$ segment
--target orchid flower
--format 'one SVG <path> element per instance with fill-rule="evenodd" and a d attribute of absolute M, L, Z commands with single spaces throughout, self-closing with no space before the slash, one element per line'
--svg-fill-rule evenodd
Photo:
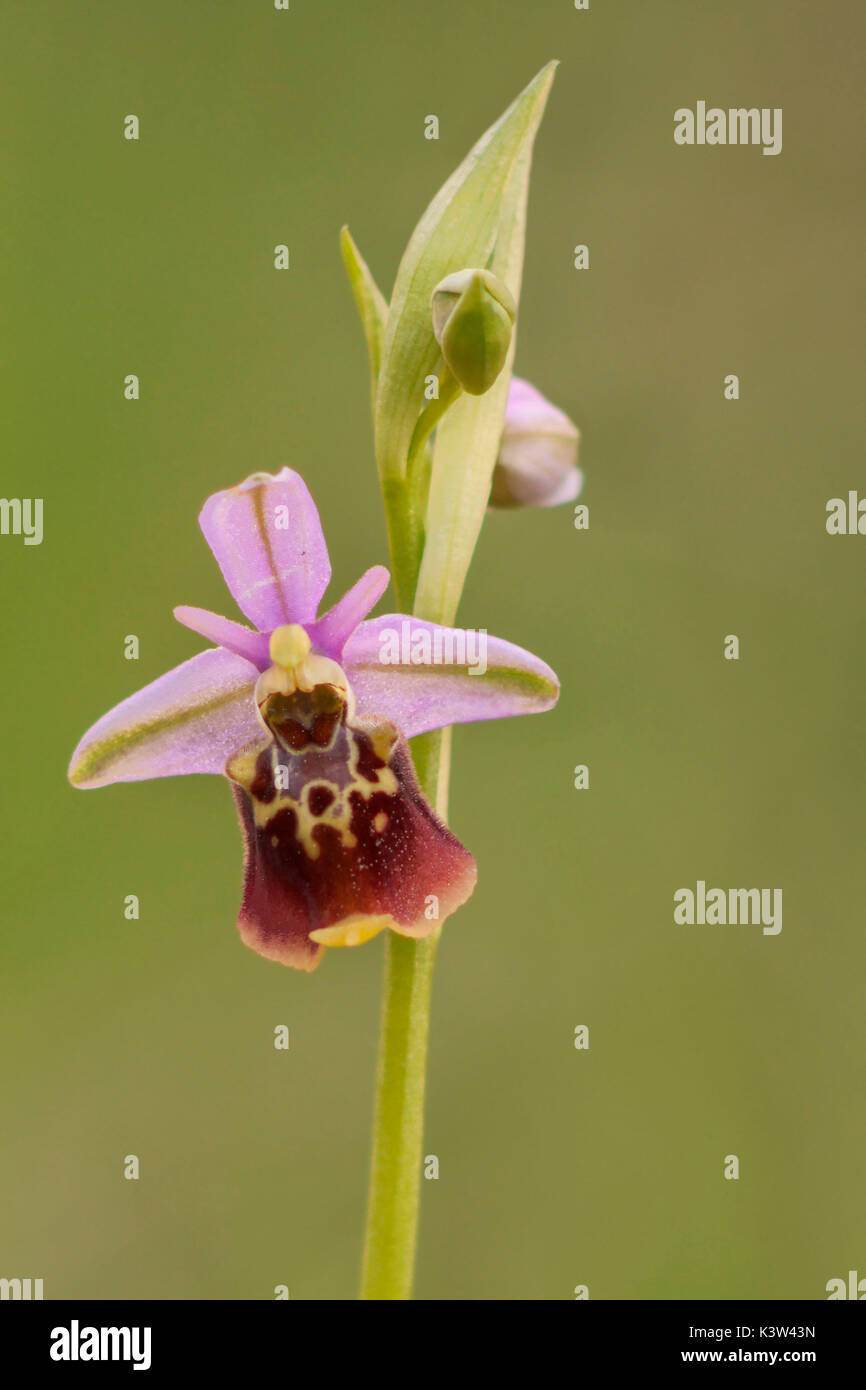
<path fill-rule="evenodd" d="M 318 610 L 330 579 L 330 563 L 318 513 L 304 481 L 293 470 L 256 474 L 205 502 L 199 523 L 246 624 L 194 607 L 175 608 L 176 619 L 213 644 L 110 710 L 82 739 L 71 760 L 69 778 L 78 788 L 192 773 L 225 775 L 236 803 L 246 851 L 238 926 L 243 941 L 266 958 L 311 971 L 327 948 L 358 945 L 385 930 L 387 941 L 368 1209 L 361 1287 L 363 1299 L 410 1298 L 417 1233 L 430 1003 L 439 927 L 474 892 L 477 864 L 446 824 L 452 724 L 548 710 L 558 700 L 558 679 L 539 658 L 505 641 L 452 626 L 488 506 L 553 504 L 572 499 L 579 487 L 576 427 L 528 384 L 513 381 L 532 149 L 557 64 L 548 62 L 484 134 L 427 206 L 408 241 L 387 300 L 347 228 L 340 233 L 343 259 L 367 344 L 376 464 L 385 513 L 392 572 L 373 566 L 321 617 Z M 392 578 L 398 613 L 369 618 Z"/>
<path fill-rule="evenodd" d="M 224 774 L 231 783 L 245 841 L 244 890 L 238 924 L 243 942 L 269 959 L 311 971 L 325 947 L 358 945 L 387 928 L 406 937 L 427 937 L 472 894 L 476 877 L 475 861 L 428 804 L 419 788 L 405 741 L 414 735 L 458 723 L 547 710 L 559 696 L 557 678 L 541 660 L 504 640 L 484 637 L 486 661 L 468 669 L 453 658 L 478 647 L 478 635 L 397 614 L 367 619 L 390 581 L 385 567 L 373 567 L 321 618 L 316 614 L 332 573 L 318 510 L 301 476 L 286 467 L 275 476 L 261 472 L 207 499 L 199 523 L 233 597 L 253 628 L 198 608 L 176 607 L 175 618 L 215 645 L 165 674 L 106 714 L 84 736 L 73 755 L 68 777 L 81 788 L 191 773 Z"/>

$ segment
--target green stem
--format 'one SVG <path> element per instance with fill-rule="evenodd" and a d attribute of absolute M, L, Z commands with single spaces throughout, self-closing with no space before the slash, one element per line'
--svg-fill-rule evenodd
<path fill-rule="evenodd" d="M 374 1131 L 374 1143 L 361 1297 L 367 1300 L 405 1300 L 411 1297 L 417 1233 L 427 1047 L 431 990 L 438 935 L 416 942 L 391 932 L 388 940 Z"/>
<path fill-rule="evenodd" d="M 438 373 L 439 381 L 439 395 L 427 402 L 416 423 L 410 443 L 407 458 L 407 473 L 411 474 L 419 451 L 427 440 L 438 422 L 454 402 L 462 393 L 462 388 L 447 366 L 443 362 Z"/>
<path fill-rule="evenodd" d="M 421 1172 L 426 1070 L 432 983 L 439 931 L 419 942 L 388 932 L 373 1137 L 373 1150 L 361 1291 L 362 1300 L 408 1300 L 411 1296 L 417 1236 Z M 413 752 L 422 788 L 444 819 L 447 808 L 447 764 L 450 758 L 450 740 L 438 732 L 413 739 Z"/>
<path fill-rule="evenodd" d="M 417 1239 L 429 1025 L 434 965 L 440 931 L 425 939 L 413 940 L 388 932 L 373 1129 L 373 1146 L 361 1288 L 363 1300 L 407 1300 L 411 1298 Z M 440 410 L 423 421 L 413 442 L 413 467 L 404 479 L 382 482 L 397 610 L 410 613 L 423 549 L 429 458 L 421 451 Z M 450 730 L 429 732 L 412 740 L 412 754 L 421 789 L 444 821 L 447 816 L 451 740 Z M 442 410 L 456 394 L 447 388 Z"/>
<path fill-rule="evenodd" d="M 416 506 L 408 479 L 393 479 L 382 483 L 382 489 L 388 535 L 392 577 L 398 611 L 409 612 L 417 580 L 423 546 L 423 523 Z"/>

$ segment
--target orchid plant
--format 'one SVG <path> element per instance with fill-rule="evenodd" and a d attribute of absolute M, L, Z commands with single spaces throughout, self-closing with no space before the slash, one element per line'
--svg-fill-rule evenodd
<path fill-rule="evenodd" d="M 376 454 L 388 527 L 392 571 L 376 565 L 320 617 L 319 608 L 331 577 L 328 552 L 314 500 L 298 472 L 259 473 L 207 499 L 198 520 L 232 597 L 249 625 L 193 607 L 176 607 L 174 616 L 212 645 L 113 708 L 84 735 L 73 756 L 68 776 L 78 788 L 197 772 L 226 776 L 234 795 L 245 845 L 243 892 L 238 924 L 242 941 L 267 959 L 311 972 L 328 949 L 357 946 L 386 930 L 388 942 L 362 1297 L 392 1299 L 410 1297 L 417 1223 L 429 1006 L 435 952 L 442 925 L 474 892 L 476 861 L 446 826 L 451 725 L 548 710 L 558 699 L 558 680 L 543 660 L 505 640 L 484 636 L 484 660 L 470 667 L 464 658 L 479 635 L 452 625 L 487 506 L 553 505 L 578 495 L 576 427 L 531 386 L 511 375 L 523 253 L 526 196 L 531 151 L 556 66 L 550 63 L 481 139 L 431 203 L 409 242 L 388 304 L 345 228 L 342 252 L 364 328 L 370 357 Z M 398 612 L 370 618 L 393 576 Z"/>

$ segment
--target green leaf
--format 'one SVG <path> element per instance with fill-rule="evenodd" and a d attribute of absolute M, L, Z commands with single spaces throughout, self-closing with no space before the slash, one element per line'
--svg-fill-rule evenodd
<path fill-rule="evenodd" d="M 374 411 L 381 358 L 388 316 L 388 305 L 350 233 L 345 225 L 341 230 L 340 239 L 341 251 L 349 280 L 364 330 L 370 362 L 372 405 Z"/>
<path fill-rule="evenodd" d="M 462 395 L 438 424 L 425 522 L 425 543 L 416 586 L 414 610 L 421 617 L 448 625 L 454 622 L 462 590 L 487 507 L 492 479 L 502 434 L 515 344 L 513 336 L 506 366 L 489 391 L 481 396 Z M 506 285 L 519 303 L 525 236 L 526 205 L 533 139 L 543 112 L 555 65 L 551 64 L 541 72 L 510 110 L 523 112 L 522 135 L 500 191 L 495 243 L 489 267 Z M 383 377 L 378 398 L 381 402 Z"/>
<path fill-rule="evenodd" d="M 557 64 L 549 63 L 477 143 L 432 201 L 411 237 L 397 273 L 383 346 L 375 413 L 376 453 L 382 484 L 403 480 L 413 430 L 424 401 L 424 379 L 435 372 L 440 354 L 432 329 L 431 298 L 436 285 L 450 273 L 468 266 L 487 267 L 501 277 L 517 301 L 522 261 L 522 223 L 531 148 Z M 514 219 L 520 220 L 519 255 L 513 255 Z"/>

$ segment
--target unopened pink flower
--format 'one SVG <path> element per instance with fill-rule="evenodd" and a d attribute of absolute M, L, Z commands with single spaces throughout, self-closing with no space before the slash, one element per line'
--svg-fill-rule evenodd
<path fill-rule="evenodd" d="M 525 506 L 549 507 L 572 501 L 579 495 L 584 478 L 577 466 L 579 431 L 566 414 L 550 402 L 530 383 L 515 377 L 510 382 L 503 433 L 491 488 L 490 506 L 502 508 Z"/>

